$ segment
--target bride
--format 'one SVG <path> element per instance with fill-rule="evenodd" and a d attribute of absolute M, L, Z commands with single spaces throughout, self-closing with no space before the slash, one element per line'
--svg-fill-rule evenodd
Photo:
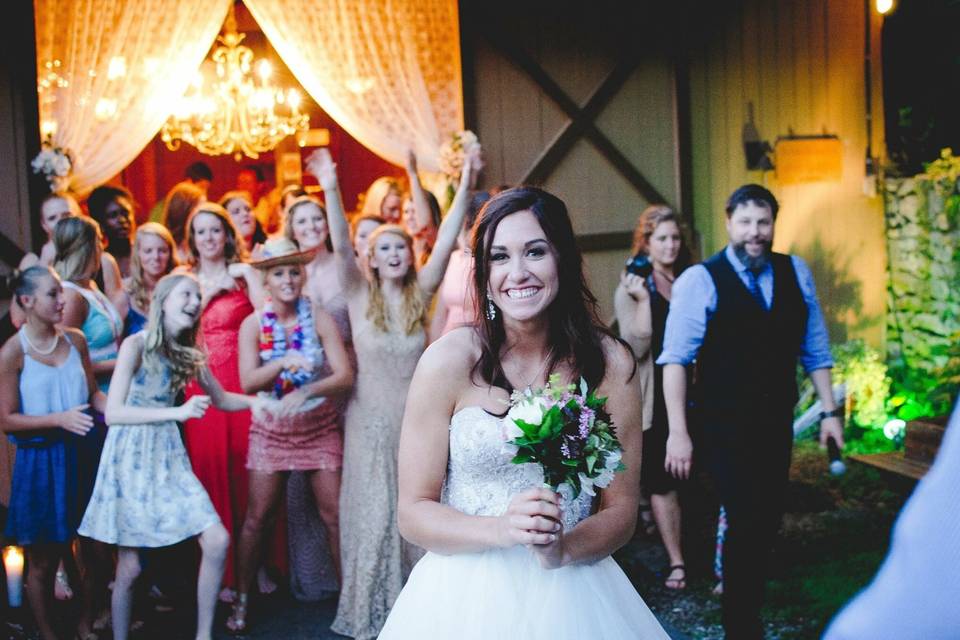
<path fill-rule="evenodd" d="M 556 197 L 536 188 L 515 188 L 496 195 L 484 208 L 474 228 L 475 291 L 484 313 L 477 326 L 454 330 L 430 346 L 420 360 L 406 402 L 399 454 L 399 526 L 403 537 L 429 551 L 414 569 L 379 638 L 570 638 L 615 639 L 668 637 L 610 554 L 632 538 L 638 507 L 641 436 L 641 395 L 632 354 L 596 320 L 596 300 L 588 289 L 566 206 Z M 505 448 L 502 423 L 511 390 L 542 387 L 552 373 L 566 383 L 582 378 L 608 400 L 606 405 L 617 427 L 626 468 L 593 503 L 586 492 L 570 503 L 543 486 L 542 471 L 538 464 L 513 465 Z"/>

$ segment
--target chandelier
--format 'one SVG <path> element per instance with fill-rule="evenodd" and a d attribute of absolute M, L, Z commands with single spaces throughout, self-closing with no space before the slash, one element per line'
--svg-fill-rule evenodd
<path fill-rule="evenodd" d="M 304 133 L 309 129 L 309 115 L 299 113 L 300 96 L 295 89 L 285 90 L 270 85 L 271 67 L 266 59 L 254 64 L 253 50 L 240 44 L 246 35 L 237 32 L 232 2 L 223 33 L 217 40 L 222 45 L 215 48 L 206 66 L 215 66 L 215 78 L 208 90 L 204 92 L 204 75 L 200 70 L 187 92 L 177 103 L 161 131 L 161 138 L 170 150 L 178 149 L 182 140 L 208 155 L 233 154 L 238 162 L 244 155 L 256 159 L 259 154 L 271 150 L 284 138 L 297 132 Z M 250 72 L 254 65 L 259 81 L 255 81 Z"/>

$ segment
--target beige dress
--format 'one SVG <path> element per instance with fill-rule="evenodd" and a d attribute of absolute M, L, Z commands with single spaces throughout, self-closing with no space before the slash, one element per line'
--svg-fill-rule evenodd
<path fill-rule="evenodd" d="M 345 426 L 343 470 L 340 506 L 341 551 L 343 576 L 337 616 L 330 630 L 361 640 L 376 638 L 402 586 L 417 551 L 405 549 L 398 531 L 396 516 L 397 492 L 397 458 L 400 430 L 408 388 L 418 360 L 425 347 L 425 334 L 421 328 L 411 336 L 395 325 L 386 333 L 377 329 L 358 309 L 362 304 L 351 305 L 350 316 L 358 367 L 354 394 L 347 409 Z"/>

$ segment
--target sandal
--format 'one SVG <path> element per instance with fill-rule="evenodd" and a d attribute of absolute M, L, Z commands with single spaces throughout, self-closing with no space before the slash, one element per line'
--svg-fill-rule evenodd
<path fill-rule="evenodd" d="M 57 600 L 64 601 L 71 600 L 74 594 L 69 583 L 68 577 L 61 562 L 55 575 L 55 597 Z"/>
<path fill-rule="evenodd" d="M 225 625 L 228 632 L 233 635 L 239 635 L 247 632 L 248 595 L 242 593 L 237 595 L 231 614 L 226 621 Z"/>
<path fill-rule="evenodd" d="M 685 565 L 680 564 L 670 566 L 668 572 L 667 577 L 664 582 L 664 586 L 668 589 L 677 591 L 684 590 L 686 586 L 686 574 Z M 681 577 L 671 577 L 674 573 L 679 571 L 683 573 Z"/>

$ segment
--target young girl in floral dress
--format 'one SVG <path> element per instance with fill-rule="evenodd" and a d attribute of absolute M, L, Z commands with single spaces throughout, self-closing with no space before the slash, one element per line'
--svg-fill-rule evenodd
<path fill-rule="evenodd" d="M 177 423 L 202 417 L 211 403 L 223 411 L 244 411 L 264 403 L 259 399 L 225 391 L 204 364 L 204 354 L 195 347 L 201 302 L 199 282 L 186 272 L 167 275 L 156 284 L 146 331 L 128 337 L 121 346 L 107 402 L 106 419 L 110 426 L 93 494 L 79 530 L 81 535 L 120 546 L 112 602 L 114 639 L 126 640 L 129 630 L 133 584 L 140 572 L 139 549 L 169 546 L 198 535 L 202 556 L 198 580 L 198 639 L 210 639 L 215 605 L 230 538 L 203 487 L 194 474 L 182 442 Z M 207 395 L 195 395 L 177 407 L 176 396 L 190 379 L 196 379 Z"/>

